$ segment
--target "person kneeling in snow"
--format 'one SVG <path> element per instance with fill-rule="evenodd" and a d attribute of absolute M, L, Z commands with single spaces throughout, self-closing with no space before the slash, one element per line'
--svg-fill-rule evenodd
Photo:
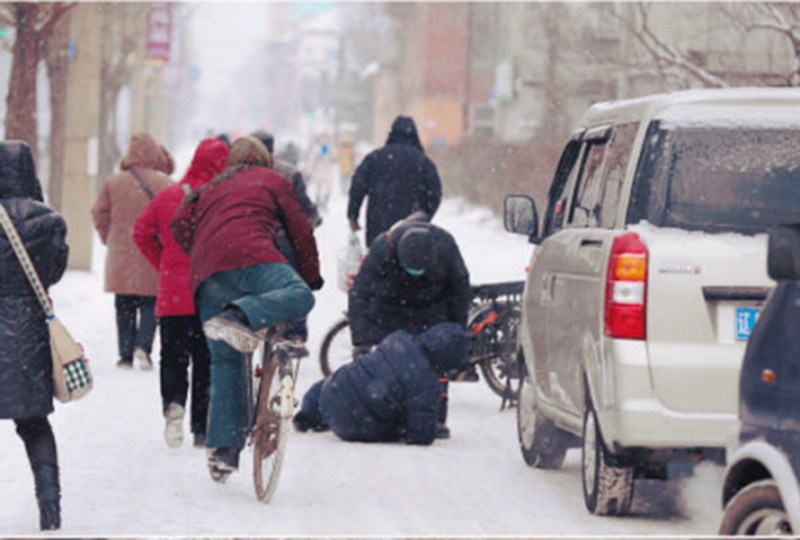
<path fill-rule="evenodd" d="M 416 337 L 403 330 L 394 331 L 380 343 L 375 351 L 339 368 L 328 378 L 314 384 L 304 396 L 301 410 L 292 420 L 299 431 L 331 429 L 337 436 L 346 441 L 377 442 L 404 440 L 410 444 L 430 445 L 436 438 L 441 389 L 439 383 L 439 376 L 465 370 L 468 362 L 469 337 L 461 325 L 448 321 L 433 326 Z"/>

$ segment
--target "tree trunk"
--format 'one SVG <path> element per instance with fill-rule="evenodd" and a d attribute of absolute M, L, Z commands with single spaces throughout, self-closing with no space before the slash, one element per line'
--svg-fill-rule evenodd
<path fill-rule="evenodd" d="M 38 39 L 35 27 L 35 19 L 39 4 L 15 3 L 16 17 L 16 37 L 12 51 L 13 59 L 7 98 L 7 113 L 5 121 L 5 139 L 12 139 L 21 140 L 29 144 L 35 161 L 38 156 L 38 149 L 36 115 L 36 96 L 37 86 L 36 81 L 38 58 Z"/>
<path fill-rule="evenodd" d="M 48 43 L 45 58 L 50 91 L 51 124 L 50 135 L 50 178 L 48 193 L 50 205 L 57 210 L 61 210 L 63 197 L 64 181 L 64 161 L 66 121 L 66 94 L 68 67 L 69 63 L 66 53 L 69 39 L 68 25 L 69 16 L 63 23 L 58 25 Z"/>

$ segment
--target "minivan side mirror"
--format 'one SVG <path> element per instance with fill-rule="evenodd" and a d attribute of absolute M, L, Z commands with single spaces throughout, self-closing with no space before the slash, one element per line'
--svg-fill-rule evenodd
<path fill-rule="evenodd" d="M 800 280 L 800 223 L 793 224 L 781 224 L 773 226 L 769 233 L 768 248 L 768 273 L 771 279 L 778 281 L 787 280 L 793 281 Z"/>
<path fill-rule="evenodd" d="M 504 201 L 504 226 L 507 231 L 514 233 L 527 235 L 531 242 L 535 243 L 538 239 L 538 216 L 535 203 L 531 197 L 524 195 L 508 195 Z"/>

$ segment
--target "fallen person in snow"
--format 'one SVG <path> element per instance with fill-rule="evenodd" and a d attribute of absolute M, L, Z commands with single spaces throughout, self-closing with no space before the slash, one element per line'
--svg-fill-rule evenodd
<path fill-rule="evenodd" d="M 430 445 L 436 437 L 437 418 L 441 397 L 439 376 L 462 371 L 468 366 L 469 337 L 460 325 L 448 322 L 435 325 L 416 337 L 403 330 L 395 331 L 384 339 L 373 352 L 339 368 L 328 378 L 314 384 L 304 396 L 301 410 L 292 420 L 299 431 L 330 429 L 344 441 L 383 442 L 404 440 L 409 444 Z"/>

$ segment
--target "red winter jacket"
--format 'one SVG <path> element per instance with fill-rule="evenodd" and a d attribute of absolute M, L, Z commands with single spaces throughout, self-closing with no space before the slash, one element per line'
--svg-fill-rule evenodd
<path fill-rule="evenodd" d="M 196 313 L 192 295 L 189 257 L 176 243 L 169 228 L 170 221 L 186 196 L 187 188 L 194 190 L 206 184 L 224 168 L 229 151 L 228 147 L 219 139 L 205 139 L 199 144 L 187 173 L 179 184 L 174 184 L 160 192 L 146 208 L 135 223 L 133 238 L 142 253 L 159 272 L 159 276 L 156 312 L 157 317 L 188 315 Z"/>
<path fill-rule="evenodd" d="M 191 258 L 192 290 L 196 290 L 205 279 L 218 272 L 276 262 L 287 262 L 273 242 L 282 222 L 297 254 L 299 273 L 312 288 L 318 288 L 322 285 L 317 248 L 311 224 L 304 213 L 291 183 L 274 171 L 263 167 L 252 166 L 227 177 L 220 177 L 192 195 L 191 199 L 187 199 L 172 220 L 171 228 L 176 241 Z"/>

